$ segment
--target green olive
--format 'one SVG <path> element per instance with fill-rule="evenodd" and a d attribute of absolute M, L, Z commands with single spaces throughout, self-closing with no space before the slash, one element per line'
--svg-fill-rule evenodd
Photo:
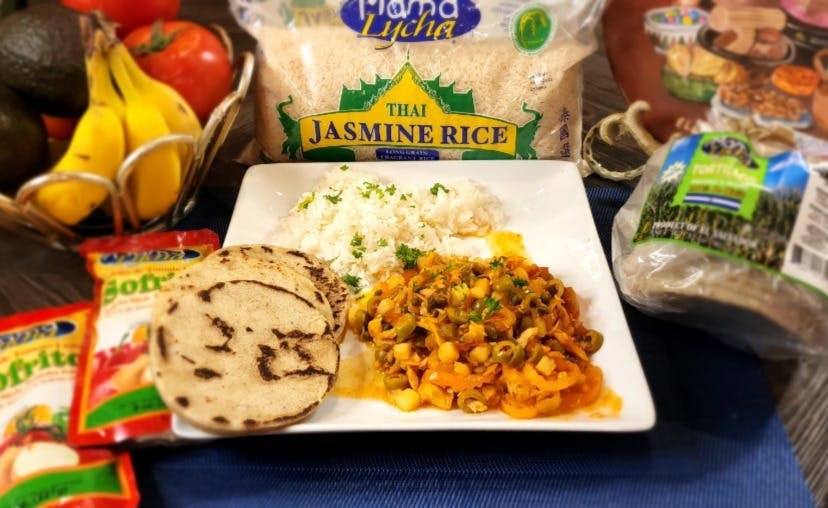
<path fill-rule="evenodd" d="M 397 340 L 400 341 L 404 340 L 416 329 L 416 319 L 414 315 L 410 314 L 402 314 L 396 321 L 393 329 L 396 335 Z"/>
<path fill-rule="evenodd" d="M 395 374 L 386 374 L 383 378 L 383 382 L 385 387 L 389 390 L 403 389 L 409 387 L 409 383 L 408 379 L 406 375 L 401 373 Z"/>
<path fill-rule="evenodd" d="M 446 338 L 455 338 L 456 334 L 456 326 L 452 323 L 442 323 L 439 330 L 441 337 Z"/>
<path fill-rule="evenodd" d="M 489 410 L 485 396 L 479 390 L 473 389 L 469 389 L 460 392 L 457 399 L 458 407 L 465 412 L 470 413 L 480 413 Z"/>
<path fill-rule="evenodd" d="M 519 306 L 520 311 L 524 312 L 528 312 L 533 308 L 537 307 L 537 306 L 540 301 L 540 299 L 536 293 L 530 293 L 525 296 L 523 300 Z"/>
<path fill-rule="evenodd" d="M 552 297 L 549 292 L 545 291 L 541 296 L 541 302 L 548 305 L 551 301 Z"/>
<path fill-rule="evenodd" d="M 449 319 L 452 323 L 459 324 L 463 324 L 468 322 L 468 314 L 453 307 L 449 307 L 447 310 L 447 315 Z"/>
<path fill-rule="evenodd" d="M 479 299 L 474 302 L 474 303 L 472 307 L 472 312 L 483 315 L 482 314 L 482 313 L 485 308 L 485 303 L 483 299 Z"/>
<path fill-rule="evenodd" d="M 512 367 L 517 367 L 523 364 L 525 360 L 525 351 L 523 347 L 519 345 L 516 345 L 513 351 L 512 357 L 508 361 L 508 365 Z"/>
<path fill-rule="evenodd" d="M 552 341 L 545 345 L 548 345 L 552 351 L 556 351 L 562 353 L 566 352 L 564 347 L 560 342 L 556 340 L 552 340 Z"/>
<path fill-rule="evenodd" d="M 503 275 L 497 278 L 496 278 L 492 285 L 493 289 L 500 292 L 506 293 L 510 292 L 515 288 L 514 283 L 510 276 Z"/>
<path fill-rule="evenodd" d="M 593 330 L 589 330 L 585 335 L 586 341 L 582 344 L 584 350 L 587 354 L 591 355 L 595 353 L 602 347 L 604 339 L 603 334 L 597 331 Z"/>
<path fill-rule="evenodd" d="M 446 297 L 440 293 L 436 293 L 428 298 L 428 309 L 442 308 L 448 303 Z"/>
<path fill-rule="evenodd" d="M 535 364 L 544 356 L 544 350 L 540 345 L 536 345 L 534 349 L 532 350 L 529 361 L 530 363 Z"/>
<path fill-rule="evenodd" d="M 491 357 L 498 363 L 508 363 L 514 355 L 515 343 L 511 341 L 502 341 L 495 344 L 492 348 L 492 352 Z"/>

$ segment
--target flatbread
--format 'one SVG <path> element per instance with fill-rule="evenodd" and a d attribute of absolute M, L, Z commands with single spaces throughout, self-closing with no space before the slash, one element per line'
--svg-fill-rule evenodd
<path fill-rule="evenodd" d="M 214 253 L 217 258 L 227 257 L 240 258 L 247 260 L 256 260 L 287 267 L 296 271 L 310 279 L 315 286 L 326 298 L 331 308 L 333 320 L 332 331 L 334 337 L 341 343 L 346 330 L 348 308 L 351 301 L 351 294 L 349 289 L 338 275 L 330 268 L 328 264 L 316 257 L 298 250 L 269 245 L 238 245 L 224 248 Z"/>
<path fill-rule="evenodd" d="M 233 434 L 270 431 L 304 418 L 312 413 L 334 386 L 339 366 L 339 346 L 331 336 L 329 323 L 312 302 L 287 288 L 257 279 L 233 278 L 182 291 L 178 286 L 165 286 L 153 309 L 153 328 L 150 346 L 150 364 L 161 399 L 178 415 L 193 426 L 212 433 Z"/>
<path fill-rule="evenodd" d="M 182 294 L 190 292 L 195 288 L 203 288 L 228 279 L 242 279 L 255 280 L 285 288 L 310 301 L 325 318 L 328 324 L 331 337 L 338 338 L 334 331 L 336 324 L 331 306 L 325 295 L 310 278 L 294 269 L 286 262 L 274 256 L 268 257 L 252 255 L 257 250 L 252 246 L 240 246 L 218 250 L 210 254 L 201 262 L 188 269 L 178 273 L 174 278 L 164 284 L 164 297 L 171 301 Z"/>

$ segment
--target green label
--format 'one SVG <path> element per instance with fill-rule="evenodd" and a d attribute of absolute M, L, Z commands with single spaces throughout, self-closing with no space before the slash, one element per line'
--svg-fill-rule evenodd
<path fill-rule="evenodd" d="M 90 467 L 80 466 L 76 469 L 43 474 L 24 481 L 14 486 L 0 497 L 0 508 L 33 508 L 63 498 L 74 496 L 96 494 L 118 494 L 122 493 L 116 462 L 112 462 Z"/>
<path fill-rule="evenodd" d="M 115 397 L 103 403 L 88 414 L 86 421 L 86 428 L 94 428 L 107 425 L 122 420 L 136 417 L 144 414 L 162 411 L 167 409 L 159 395 L 156 388 L 153 384 Z"/>
<path fill-rule="evenodd" d="M 643 206 L 638 227 L 632 243 L 637 244 L 652 241 L 670 241 L 717 252 L 777 272 L 781 270 L 810 174 L 805 162 L 797 153 L 789 152 L 766 159 L 758 156 L 744 137 L 732 134 L 710 133 L 683 138 L 673 144 Z"/>
<path fill-rule="evenodd" d="M 701 208 L 737 214 L 748 220 L 752 220 L 762 190 L 768 163 L 767 159 L 756 157 L 746 140 L 732 136 L 725 137 L 715 134 L 707 134 L 701 137 L 699 145 L 692 158 L 686 165 L 686 171 L 672 202 L 673 206 L 693 205 Z"/>
<path fill-rule="evenodd" d="M 511 26 L 512 37 L 515 45 L 521 52 L 528 53 L 536 53 L 542 50 L 552 38 L 556 30 L 556 21 L 543 6 L 536 5 L 524 9 L 518 12 L 514 17 Z"/>

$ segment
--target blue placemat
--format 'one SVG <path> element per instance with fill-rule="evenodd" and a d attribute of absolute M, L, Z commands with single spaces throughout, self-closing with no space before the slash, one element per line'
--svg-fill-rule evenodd
<path fill-rule="evenodd" d="M 753 357 L 720 344 L 706 334 L 647 318 L 628 306 L 624 308 L 655 400 L 659 423 L 651 432 L 625 435 L 558 433 L 380 433 L 255 437 L 187 447 L 145 449 L 133 453 L 145 506 L 410 506 L 585 506 L 812 506 L 812 502 L 788 439 L 769 394 L 759 362 Z M 234 193 L 217 191 L 203 195 L 199 205 L 184 227 L 210 227 L 224 235 L 235 197 Z M 601 239 L 607 250 L 612 217 L 628 196 L 628 190 L 589 188 L 588 195 Z"/>

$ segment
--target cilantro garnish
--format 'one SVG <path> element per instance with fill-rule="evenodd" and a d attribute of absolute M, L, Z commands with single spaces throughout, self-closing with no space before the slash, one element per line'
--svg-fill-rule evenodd
<path fill-rule="evenodd" d="M 324 198 L 333 204 L 337 204 L 338 203 L 342 200 L 341 196 L 343 192 L 342 190 L 339 190 L 339 192 L 335 194 L 329 194 L 323 195 Z M 335 191 L 336 189 L 331 188 L 332 191 Z"/>
<path fill-rule="evenodd" d="M 515 286 L 522 287 L 523 287 L 527 286 L 528 282 L 526 279 L 518 278 L 513 278 L 513 282 Z"/>
<path fill-rule="evenodd" d="M 413 269 L 417 267 L 417 260 L 425 253 L 418 248 L 412 248 L 405 244 L 400 244 L 396 250 L 395 255 L 403 264 L 405 269 Z"/>
<path fill-rule="evenodd" d="M 501 305 L 499 301 L 491 297 L 485 297 L 483 301 L 483 307 L 480 311 L 474 312 L 470 312 L 468 317 L 470 321 L 477 322 L 482 322 L 484 318 L 501 309 Z"/>
<path fill-rule="evenodd" d="M 499 301 L 491 297 L 484 297 L 485 314 L 487 315 L 491 314 L 501 309 L 501 305 Z"/>
<path fill-rule="evenodd" d="M 439 183 L 436 183 L 431 187 L 429 191 L 433 196 L 437 196 L 439 192 L 441 190 L 447 193 L 449 192 L 448 188 L 445 187 L 445 186 L 438 182 Z"/>
<path fill-rule="evenodd" d="M 361 259 L 367 248 L 363 245 L 363 241 L 364 237 L 357 232 L 355 232 L 350 243 L 351 247 L 355 247 L 352 251 L 352 256 L 356 259 Z"/>
<path fill-rule="evenodd" d="M 352 292 L 356 293 L 359 289 L 361 278 L 357 276 L 351 274 L 347 274 L 343 276 L 343 281 L 346 285 L 350 287 Z"/>
<path fill-rule="evenodd" d="M 311 202 L 315 201 L 315 192 L 312 192 L 303 200 L 299 203 L 297 207 L 299 210 L 303 210 L 307 209 Z"/>

